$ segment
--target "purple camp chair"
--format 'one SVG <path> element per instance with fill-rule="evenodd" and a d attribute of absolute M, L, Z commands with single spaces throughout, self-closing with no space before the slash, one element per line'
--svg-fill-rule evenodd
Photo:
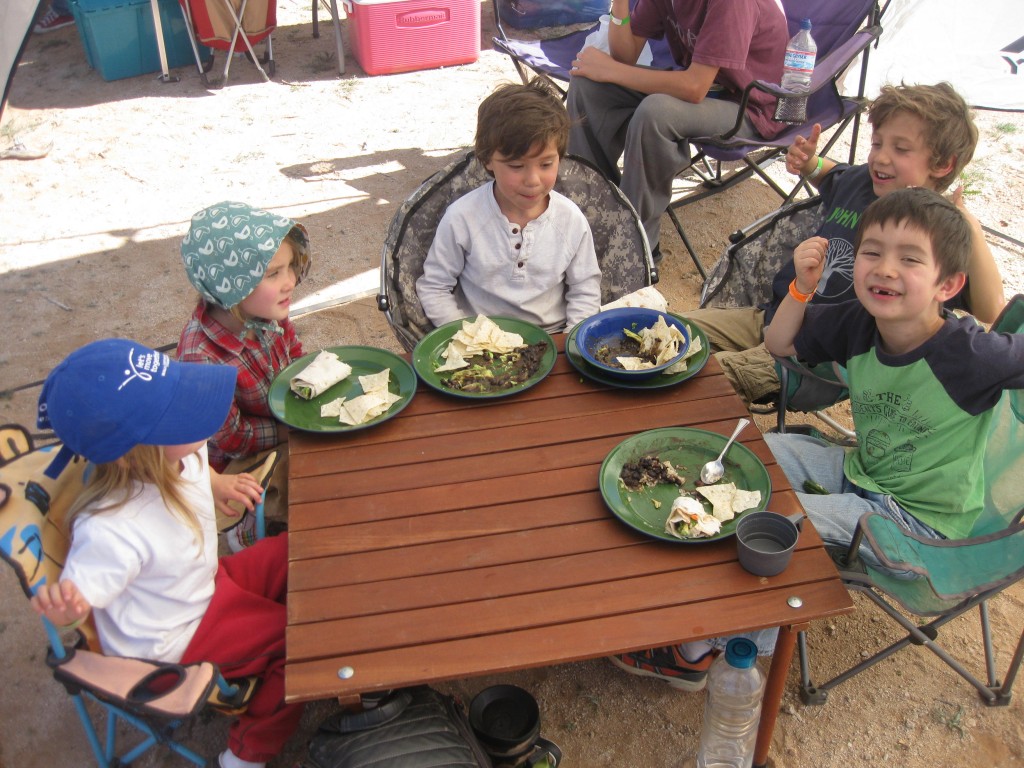
<path fill-rule="evenodd" d="M 854 163 L 860 115 L 868 103 L 864 96 L 869 47 L 881 34 L 879 0 L 782 0 L 788 23 L 790 35 L 795 34 L 803 18 L 811 18 L 818 55 L 806 108 L 807 119 L 802 123 L 790 126 L 772 140 L 739 138 L 735 135 L 742 124 L 743 108 L 735 126 L 721 135 L 691 138 L 691 164 L 681 173 L 697 175 L 702 182 L 693 190 L 672 202 L 667 211 L 702 278 L 707 276 L 676 213 L 677 208 L 710 196 L 756 174 L 777 192 L 786 205 L 808 186 L 801 178 L 791 189 L 785 189 L 764 172 L 766 168 L 784 154 L 797 135 L 807 135 L 816 122 L 824 129 L 836 128 L 819 152 L 825 155 L 851 123 L 853 128 L 849 162 Z M 568 82 L 571 62 L 587 37 L 598 25 L 547 40 L 516 40 L 506 35 L 500 14 L 500 2 L 493 2 L 496 23 L 500 36 L 493 39 L 496 47 L 510 56 L 524 82 L 529 78 L 529 69 L 554 81 Z M 859 85 L 855 96 L 843 96 L 838 82 L 862 53 Z M 651 46 L 654 68 L 677 68 L 664 41 L 654 40 Z M 779 85 L 755 80 L 743 93 L 741 103 L 744 108 L 751 90 L 756 89 L 777 96 L 787 95 Z M 722 166 L 742 160 L 743 165 Z"/>
<path fill-rule="evenodd" d="M 744 109 L 740 109 L 740 117 L 732 129 L 718 136 L 696 137 L 691 140 L 691 165 L 682 173 L 694 173 L 703 180 L 694 190 L 673 201 L 667 211 L 685 246 L 697 264 L 696 254 L 676 213 L 676 209 L 722 191 L 756 174 L 782 198 L 782 207 L 788 206 L 802 190 L 812 193 L 805 180 L 799 179 L 790 190 L 784 189 L 764 171 L 769 165 L 784 155 L 797 136 L 807 136 L 815 122 L 824 130 L 836 128 L 818 153 L 825 155 L 852 123 L 849 162 L 854 164 L 860 116 L 869 102 L 864 96 L 869 48 L 881 34 L 879 23 L 881 15 L 877 0 L 781 0 L 786 13 L 790 36 L 795 34 L 803 18 L 812 18 L 813 34 L 818 47 L 817 60 L 806 105 L 806 119 L 800 124 L 790 125 L 772 140 L 742 138 L 735 135 L 741 126 Z M 845 97 L 840 90 L 840 81 L 857 58 L 862 56 L 857 94 Z M 776 84 L 755 81 L 748 86 L 741 99 L 744 107 L 752 89 L 783 97 L 788 93 Z M 744 162 L 725 171 L 722 163 Z"/>
<path fill-rule="evenodd" d="M 493 0 L 491 4 L 494 12 L 495 24 L 500 36 L 492 38 L 492 42 L 500 50 L 510 56 L 524 84 L 528 82 L 532 73 L 546 77 L 564 98 L 570 77 L 571 62 L 584 46 L 586 38 L 600 26 L 598 19 L 600 14 L 595 15 L 592 25 L 563 35 L 537 39 L 522 39 L 511 37 L 507 34 L 505 28 L 510 21 L 502 15 L 508 13 L 507 5 L 500 0 Z M 678 69 L 666 42 L 662 40 L 651 40 L 651 51 L 653 56 L 652 67 L 660 69 Z M 630 9 L 635 6 L 637 0 L 630 0 Z"/>

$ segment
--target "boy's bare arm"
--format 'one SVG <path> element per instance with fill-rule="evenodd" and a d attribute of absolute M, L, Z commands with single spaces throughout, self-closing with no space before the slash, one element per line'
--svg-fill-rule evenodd
<path fill-rule="evenodd" d="M 786 160 L 786 168 L 791 174 L 807 177 L 814 176 L 807 179 L 815 188 L 819 187 L 821 180 L 837 165 L 833 160 L 817 155 L 817 146 L 821 132 L 821 124 L 815 124 L 807 138 L 798 135 L 787 151 Z M 821 166 L 819 171 L 819 161 Z"/>
<path fill-rule="evenodd" d="M 990 324 L 997 318 L 1005 304 L 1002 278 L 997 265 L 985 239 L 980 222 L 964 205 L 962 186 L 958 186 L 952 194 L 951 198 L 971 225 L 972 233 L 972 251 L 968 268 L 968 294 L 970 308 L 975 317 L 982 322 Z"/>
<path fill-rule="evenodd" d="M 635 64 L 638 60 L 647 39 L 633 35 L 629 24 L 608 23 L 608 35 L 609 49 L 614 60 L 627 64 Z M 627 19 L 629 15 L 629 0 L 613 0 L 609 14 L 621 20 Z"/>
<path fill-rule="evenodd" d="M 828 245 L 828 239 L 820 237 L 812 237 L 798 245 L 794 252 L 794 266 L 797 274 L 789 294 L 782 301 L 769 326 L 765 328 L 764 336 L 766 348 L 774 355 L 782 357 L 792 356 L 796 353 L 794 345 L 795 338 L 803 324 L 807 303 L 794 296 L 793 292 L 806 295 L 813 294 L 823 272 Z"/>

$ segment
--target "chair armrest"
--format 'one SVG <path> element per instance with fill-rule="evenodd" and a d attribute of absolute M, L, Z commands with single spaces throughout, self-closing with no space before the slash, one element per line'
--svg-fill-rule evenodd
<path fill-rule="evenodd" d="M 740 130 L 751 92 L 756 90 L 777 97 L 810 97 L 828 86 L 832 86 L 856 58 L 873 42 L 878 39 L 882 31 L 880 26 L 874 25 L 860 30 L 850 38 L 816 63 L 809 90 L 798 94 L 783 88 L 779 84 L 756 80 L 747 85 L 742 94 L 736 124 L 730 129 L 714 138 L 720 139 L 730 139 Z"/>

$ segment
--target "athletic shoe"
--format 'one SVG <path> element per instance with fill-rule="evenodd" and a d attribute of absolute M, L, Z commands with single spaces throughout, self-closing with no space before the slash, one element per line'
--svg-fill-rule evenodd
<path fill-rule="evenodd" d="M 61 14 L 55 11 L 51 8 L 44 14 L 34 26 L 33 31 L 38 34 L 42 34 L 73 25 L 75 21 L 74 17 L 69 14 Z"/>
<path fill-rule="evenodd" d="M 614 664 L 630 674 L 661 679 L 674 688 L 690 691 L 700 691 L 705 687 L 709 668 L 714 657 L 714 653 L 709 651 L 697 662 L 689 662 L 684 659 L 675 646 L 669 646 L 608 657 Z"/>

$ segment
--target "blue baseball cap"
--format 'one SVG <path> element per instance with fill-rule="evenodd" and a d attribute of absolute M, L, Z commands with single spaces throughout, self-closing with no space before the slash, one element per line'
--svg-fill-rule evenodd
<path fill-rule="evenodd" d="M 46 473 L 56 478 L 74 453 L 96 463 L 112 462 L 137 445 L 181 445 L 208 438 L 223 425 L 233 400 L 237 370 L 229 365 L 178 362 L 137 342 L 123 339 L 108 339 L 90 343 L 72 353 L 49 373 L 38 401 L 37 427 L 52 430 L 65 445 Z"/>

